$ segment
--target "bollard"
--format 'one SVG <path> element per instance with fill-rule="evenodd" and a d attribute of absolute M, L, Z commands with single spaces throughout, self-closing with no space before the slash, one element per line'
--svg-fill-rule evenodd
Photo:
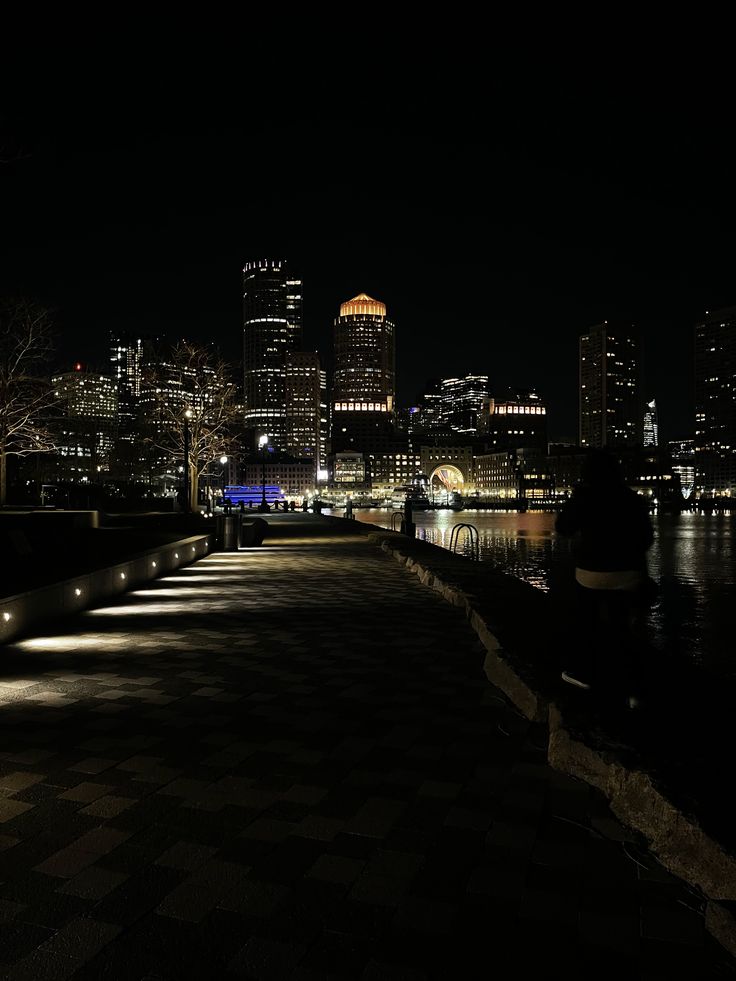
<path fill-rule="evenodd" d="M 345 508 L 345 519 L 353 519 L 353 509 L 352 500 L 348 498 Z"/>
<path fill-rule="evenodd" d="M 412 502 L 407 499 L 405 503 L 404 512 L 404 516 L 401 522 L 400 528 L 400 532 L 410 537 L 416 537 L 416 525 L 413 521 L 413 515 Z"/>

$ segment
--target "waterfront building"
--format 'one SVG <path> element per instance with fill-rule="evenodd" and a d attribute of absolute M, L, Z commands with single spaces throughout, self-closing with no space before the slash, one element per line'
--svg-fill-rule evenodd
<path fill-rule="evenodd" d="M 370 482 L 372 492 L 379 496 L 389 495 L 396 486 L 409 484 L 421 471 L 421 453 L 404 448 L 400 451 L 393 450 L 381 453 L 369 453 L 365 454 L 366 474 L 367 478 Z"/>
<path fill-rule="evenodd" d="M 339 314 L 334 323 L 334 365 L 331 442 L 332 452 L 355 451 L 384 451 L 393 437 L 395 404 L 395 326 L 388 318 L 385 304 L 362 293 L 341 305 Z"/>
<path fill-rule="evenodd" d="M 542 449 L 531 447 L 506 450 L 477 456 L 475 460 L 475 482 L 476 490 L 481 497 L 504 499 L 535 500 L 549 499 L 554 496 L 555 488 L 554 477 L 550 470 L 547 454 Z"/>
<path fill-rule="evenodd" d="M 362 488 L 366 486 L 366 473 L 365 460 L 362 453 L 352 452 L 336 452 L 328 458 L 329 466 L 329 479 L 331 484 L 358 486 Z"/>
<path fill-rule="evenodd" d="M 682 497 L 687 500 L 692 496 L 695 486 L 695 439 L 690 439 L 670 441 L 668 444 L 672 471 L 679 481 Z"/>
<path fill-rule="evenodd" d="M 547 421 L 546 406 L 538 394 L 529 390 L 519 390 L 503 399 L 485 398 L 478 421 L 478 434 L 490 452 L 522 447 L 547 449 Z"/>
<path fill-rule="evenodd" d="M 473 448 L 469 445 L 421 445 L 420 450 L 420 472 L 427 475 L 431 494 L 440 494 L 445 492 L 466 493 L 474 490 L 474 469 Z"/>
<path fill-rule="evenodd" d="M 55 375 L 51 379 L 58 405 L 59 415 L 57 422 L 56 442 L 60 468 L 69 479 L 82 478 L 86 480 L 94 479 L 109 467 L 109 457 L 114 445 L 117 424 L 118 404 L 117 386 L 113 378 L 88 369 L 77 361 L 72 370 Z"/>
<path fill-rule="evenodd" d="M 259 435 L 268 434 L 270 444 L 283 451 L 287 444 L 286 373 L 287 356 L 302 349 L 302 282 L 292 274 L 286 261 L 281 259 L 263 259 L 246 262 L 243 269 L 243 376 L 246 429 L 252 432 L 255 447 Z"/>
<path fill-rule="evenodd" d="M 695 326 L 695 488 L 697 497 L 714 498 L 736 496 L 736 307 L 708 312 Z"/>
<path fill-rule="evenodd" d="M 472 435 L 476 433 L 483 404 L 489 393 L 489 376 L 469 374 L 463 377 L 441 379 L 441 393 L 442 419 L 444 427 L 452 433 L 464 435 Z"/>
<path fill-rule="evenodd" d="M 571 441 L 561 441 L 549 445 L 546 467 L 554 482 L 555 495 L 559 497 L 566 497 L 570 495 L 575 487 L 580 482 L 587 457 L 587 451 L 583 450 Z"/>
<path fill-rule="evenodd" d="M 580 445 L 587 448 L 615 447 L 638 444 L 642 442 L 642 418 L 639 405 L 640 345 L 637 329 L 632 324 L 616 324 L 606 321 L 589 329 L 579 340 L 579 433 Z"/>
<path fill-rule="evenodd" d="M 632 446 L 619 450 L 616 454 L 620 462 L 624 478 L 629 487 L 651 500 L 653 505 L 680 506 L 682 502 L 679 493 L 679 483 L 673 475 L 669 451 L 655 447 Z"/>
<path fill-rule="evenodd" d="M 242 484 L 254 488 L 262 485 L 265 479 L 266 486 L 278 488 L 282 497 L 291 500 L 301 499 L 314 491 L 315 483 L 314 467 L 311 461 L 299 460 L 284 454 L 267 454 L 267 459 L 263 461 L 254 457 L 242 463 Z"/>

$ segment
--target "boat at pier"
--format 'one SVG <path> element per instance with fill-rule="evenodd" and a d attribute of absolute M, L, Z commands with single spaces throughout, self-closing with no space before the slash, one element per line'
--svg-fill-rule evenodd
<path fill-rule="evenodd" d="M 391 498 L 391 507 L 396 509 L 405 507 L 407 501 L 411 503 L 413 509 L 417 511 L 424 511 L 432 509 L 432 504 L 427 496 L 420 487 L 412 484 L 396 486 L 393 490 Z"/>

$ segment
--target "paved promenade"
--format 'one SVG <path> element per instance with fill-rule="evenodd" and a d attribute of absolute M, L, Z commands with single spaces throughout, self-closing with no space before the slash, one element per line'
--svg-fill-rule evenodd
<path fill-rule="evenodd" d="M 542 969 L 550 978 L 735 978 L 732 960 L 704 933 L 698 895 L 663 871 L 590 788 L 547 767 L 543 734 L 520 717 L 483 675 L 481 646 L 460 613 L 358 534 L 345 534 L 324 520 L 287 516 L 263 548 L 215 555 L 63 624 L 55 630 L 0 650 L 0 976 L 14 981 L 53 979 L 360 979 L 364 981 L 522 977 Z"/>

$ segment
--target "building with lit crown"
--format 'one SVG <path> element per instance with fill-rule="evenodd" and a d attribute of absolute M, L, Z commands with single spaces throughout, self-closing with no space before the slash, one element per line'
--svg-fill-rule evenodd
<path fill-rule="evenodd" d="M 657 411 L 656 400 L 654 399 L 646 403 L 643 421 L 643 445 L 646 447 L 658 447 L 658 415 Z"/>
<path fill-rule="evenodd" d="M 483 407 L 478 420 L 478 434 L 491 452 L 526 447 L 547 450 L 547 420 L 546 407 L 539 395 L 532 391 L 523 390 L 502 399 L 488 398 L 484 400 Z"/>
<path fill-rule="evenodd" d="M 709 312 L 695 327 L 695 487 L 697 496 L 711 498 L 736 496 L 736 307 Z"/>
<path fill-rule="evenodd" d="M 388 318 L 385 304 L 362 293 L 341 305 L 340 312 L 334 323 L 334 363 L 331 441 L 332 451 L 378 451 L 386 449 L 393 434 L 395 391 L 395 326 Z"/>
<path fill-rule="evenodd" d="M 300 350 L 302 341 L 302 283 L 291 274 L 285 260 L 264 259 L 246 262 L 243 271 L 243 353 L 245 426 L 254 436 L 254 446 L 260 435 L 268 435 L 270 444 L 283 451 L 287 442 L 286 399 L 286 362 L 289 355 Z"/>
<path fill-rule="evenodd" d="M 642 415 L 639 402 L 640 344 L 637 329 L 631 324 L 614 324 L 606 321 L 593 327 L 580 337 L 579 348 L 579 445 L 588 448 L 617 447 L 642 443 Z"/>

